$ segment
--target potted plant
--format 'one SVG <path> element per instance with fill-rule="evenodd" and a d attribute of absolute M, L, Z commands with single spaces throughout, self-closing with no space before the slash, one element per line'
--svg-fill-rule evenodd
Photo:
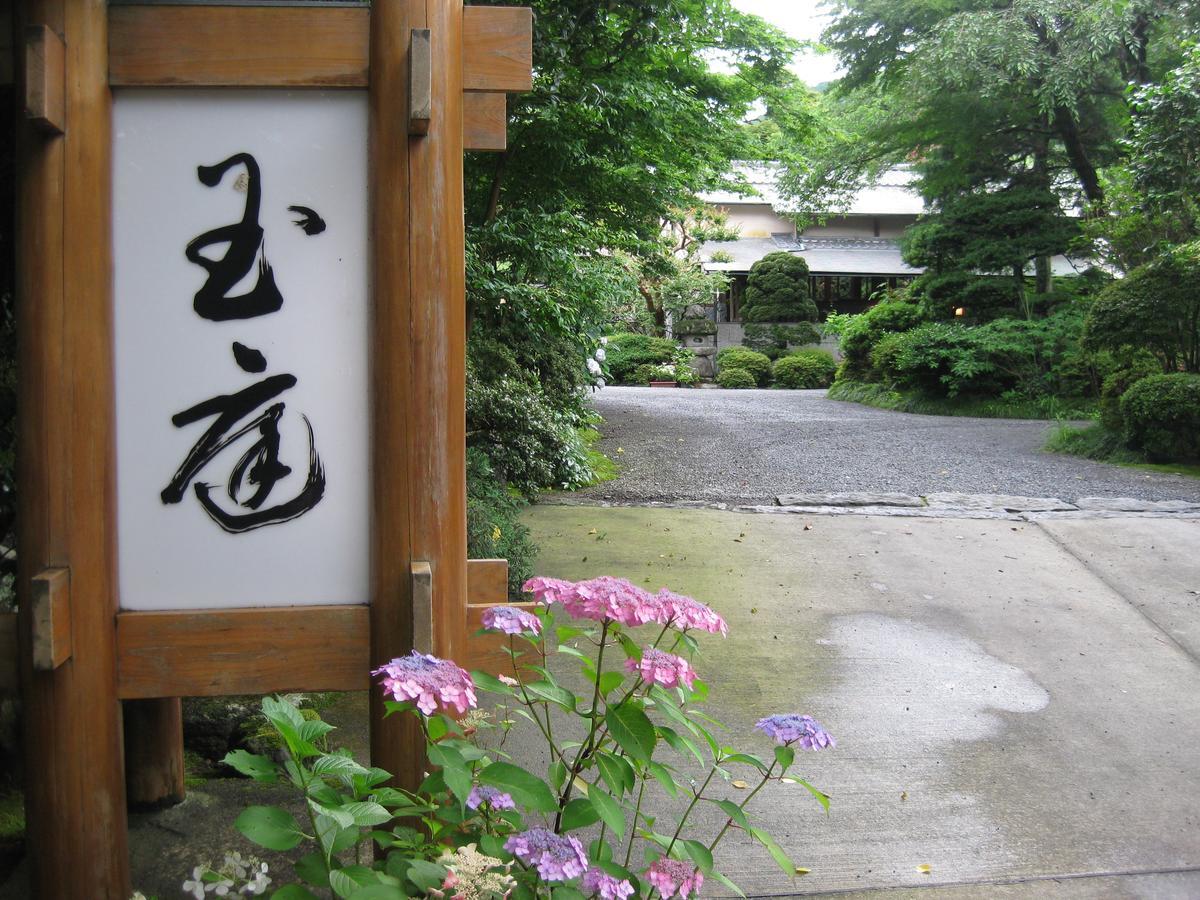
<path fill-rule="evenodd" d="M 650 381 L 650 387 L 677 387 L 676 367 L 669 364 L 652 366 Z"/>

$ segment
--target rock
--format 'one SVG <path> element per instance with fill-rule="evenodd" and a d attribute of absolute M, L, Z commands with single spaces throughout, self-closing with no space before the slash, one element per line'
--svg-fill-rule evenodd
<path fill-rule="evenodd" d="M 990 510 L 1012 512 L 1046 512 L 1076 510 L 1076 506 L 1057 498 L 1036 498 L 1006 495 L 984 494 L 969 494 L 949 492 L 927 494 L 926 499 L 931 507 Z"/>
<path fill-rule="evenodd" d="M 1200 503 L 1179 500 L 1151 501 L 1122 497 L 1113 498 L 1097 497 L 1085 497 L 1077 500 L 1076 505 L 1079 509 L 1124 512 L 1162 512 L 1166 513 L 1200 511 Z"/>
<path fill-rule="evenodd" d="M 701 379 L 714 379 L 716 374 L 715 365 L 715 351 L 713 355 L 698 353 L 694 356 L 690 362 L 691 367 Z"/>
<path fill-rule="evenodd" d="M 921 498 L 899 493 L 849 492 L 828 494 L 816 493 L 807 493 L 776 496 L 776 504 L 780 506 L 875 506 L 920 507 L 925 505 Z"/>

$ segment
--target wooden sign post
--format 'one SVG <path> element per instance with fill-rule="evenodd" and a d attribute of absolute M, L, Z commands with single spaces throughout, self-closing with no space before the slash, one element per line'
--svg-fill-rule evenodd
<path fill-rule="evenodd" d="M 136 800 L 182 796 L 179 696 L 367 688 L 369 668 L 417 647 L 469 663 L 471 601 L 502 601 L 503 561 L 467 562 L 465 525 L 465 338 L 462 152 L 504 147 L 505 93 L 531 87 L 531 15 L 529 10 L 462 6 L 461 0 L 377 0 L 371 5 L 109 5 L 99 0 L 28 0 L 18 4 L 17 41 L 25 113 L 19 136 L 20 556 L 18 643 L 27 750 L 26 803 L 33 893 L 39 898 L 128 898 L 126 780 Z M 420 736 L 405 717 L 384 718 L 373 691 L 371 757 L 411 788 L 424 765 Z"/>

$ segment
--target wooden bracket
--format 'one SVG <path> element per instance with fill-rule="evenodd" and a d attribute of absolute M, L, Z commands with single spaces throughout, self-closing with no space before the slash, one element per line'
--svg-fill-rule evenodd
<path fill-rule="evenodd" d="M 62 665 L 72 655 L 70 595 L 70 574 L 68 568 L 50 568 L 42 571 L 31 579 L 32 616 L 31 621 L 32 633 L 31 638 L 33 668 L 39 671 L 52 671 Z"/>
<path fill-rule="evenodd" d="M 413 617 L 413 649 L 421 653 L 429 654 L 433 652 L 434 642 L 432 582 L 432 567 L 428 561 L 420 560 L 411 562 L 412 609 Z"/>
<path fill-rule="evenodd" d="M 431 31 L 426 28 L 411 29 L 409 56 L 409 135 L 424 135 L 428 133 L 432 115 L 432 68 Z"/>
<path fill-rule="evenodd" d="M 29 25 L 25 32 L 25 114 L 28 120 L 51 135 L 65 133 L 65 46 L 58 34 L 46 25 Z"/>

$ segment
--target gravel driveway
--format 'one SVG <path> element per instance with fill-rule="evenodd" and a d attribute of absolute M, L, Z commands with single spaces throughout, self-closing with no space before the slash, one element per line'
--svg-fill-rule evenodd
<path fill-rule="evenodd" d="M 620 464 L 621 478 L 574 494 L 575 498 L 624 502 L 693 501 L 770 504 L 778 494 L 804 492 L 884 491 L 921 495 L 942 491 L 1058 498 L 1069 501 L 1088 496 L 1200 501 L 1200 479 L 1147 472 L 1046 453 L 1040 450 L 1053 422 L 928 416 L 894 412 L 827 399 L 824 391 L 792 391 L 607 387 L 594 395 L 594 408 L 603 416 L 601 449 Z"/>

